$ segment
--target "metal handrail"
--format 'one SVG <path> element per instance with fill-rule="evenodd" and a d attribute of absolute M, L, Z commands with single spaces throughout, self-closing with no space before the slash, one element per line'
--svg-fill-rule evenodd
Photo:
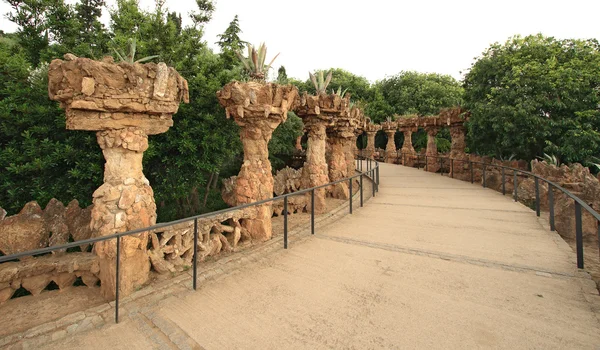
<path fill-rule="evenodd" d="M 379 162 L 370 158 L 359 156 L 356 164 L 356 169 L 359 173 L 345 178 L 322 185 L 275 197 L 203 214 L 193 216 L 186 218 L 142 228 L 110 235 L 87 239 L 60 245 L 22 252 L 4 256 L 0 256 L 0 263 L 11 261 L 24 257 L 50 253 L 51 252 L 99 242 L 106 241 L 113 239 L 117 240 L 116 268 L 115 323 L 119 322 L 120 249 L 122 237 L 129 236 L 149 231 L 153 231 L 187 222 L 194 221 L 194 245 L 193 268 L 193 289 L 197 290 L 197 266 L 198 220 L 215 216 L 225 213 L 284 199 L 284 249 L 287 249 L 288 243 L 288 197 L 293 196 L 311 193 L 311 234 L 315 234 L 314 225 L 315 221 L 314 200 L 315 190 L 325 188 L 340 183 L 348 181 L 350 193 L 349 196 L 349 213 L 352 214 L 352 203 L 353 199 L 352 188 L 353 179 L 360 178 L 360 206 L 363 207 L 363 177 L 369 177 L 373 183 L 372 189 L 374 197 L 379 188 Z M 363 160 L 366 160 L 366 170 L 363 172 Z"/>
<path fill-rule="evenodd" d="M 536 215 L 540 217 L 540 199 L 539 180 L 543 181 L 548 184 L 549 218 L 550 227 L 551 231 L 556 231 L 555 225 L 554 208 L 554 188 L 558 189 L 568 197 L 574 201 L 575 207 L 576 241 L 577 267 L 580 269 L 584 269 L 583 235 L 582 218 L 582 208 L 594 217 L 598 223 L 598 229 L 599 255 L 600 253 L 600 214 L 590 207 L 586 202 L 558 184 L 554 182 L 528 171 L 503 165 L 474 161 L 467 159 L 457 159 L 446 156 L 441 156 L 417 154 L 404 152 L 398 152 L 404 159 L 404 155 L 416 156 L 418 160 L 425 157 L 425 171 L 428 167 L 428 158 L 440 159 L 440 165 L 443 165 L 443 159 L 451 161 L 450 169 L 450 173 L 454 178 L 454 162 L 458 162 L 469 163 L 471 183 L 474 182 L 474 173 L 473 165 L 482 165 L 482 186 L 486 188 L 486 168 L 489 167 L 502 169 L 502 194 L 506 194 L 505 184 L 506 180 L 506 170 L 512 171 L 514 180 L 514 201 L 518 202 L 518 187 L 517 174 L 522 174 L 534 178 Z M 441 175 L 443 175 L 443 167 L 440 166 Z"/>

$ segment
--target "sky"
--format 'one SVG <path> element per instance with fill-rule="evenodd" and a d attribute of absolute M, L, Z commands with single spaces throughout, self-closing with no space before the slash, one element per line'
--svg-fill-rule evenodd
<path fill-rule="evenodd" d="M 216 0 L 216 10 L 211 21 L 205 27 L 205 41 L 216 50 L 217 35 L 223 32 L 237 13 L 239 17 L 242 39 L 257 45 L 264 41 L 268 48 L 267 62 L 274 54 L 281 53 L 273 65 L 276 71 L 283 64 L 289 76 L 304 80 L 308 78 L 308 72 L 318 69 L 340 68 L 365 77 L 372 82 L 409 70 L 447 74 L 459 79 L 481 53 L 494 42 L 504 42 L 513 35 L 526 35 L 540 33 L 558 38 L 600 38 L 600 0 L 543 1 L 533 0 L 472 1 L 468 0 L 366 0 L 303 0 L 297 1 L 273 0 Z M 169 10 L 180 12 L 184 17 L 197 6 L 195 0 L 165 0 Z M 17 28 L 3 16 L 11 9 L 3 0 L 0 4 L 1 21 L 0 28 L 9 33 Z M 153 9 L 155 0 L 139 0 L 141 8 Z M 115 0 L 106 0 L 108 7 L 114 6 Z M 108 14 L 106 10 L 103 21 L 108 25 Z"/>

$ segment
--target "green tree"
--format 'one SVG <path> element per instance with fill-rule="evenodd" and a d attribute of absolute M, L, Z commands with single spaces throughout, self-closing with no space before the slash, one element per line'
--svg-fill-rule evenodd
<path fill-rule="evenodd" d="M 0 110 L 0 163 L 2 167 L 0 171 L 0 202 L 5 209 L 12 213 L 18 212 L 27 201 L 36 200 L 43 206 L 54 197 L 66 203 L 77 198 L 83 206 L 91 204 L 91 194 L 102 182 L 102 171 L 103 159 L 94 133 L 65 131 L 64 111 L 59 108 L 57 102 L 48 100 L 47 79 L 47 65 L 42 65 L 36 69 L 32 69 L 25 49 L 5 41 L 0 41 Z"/>
<path fill-rule="evenodd" d="M 514 155 L 519 158 L 530 160 L 546 153 L 556 155 L 562 162 L 581 162 L 589 165 L 592 156 L 600 154 L 600 114 L 598 108 L 600 100 L 600 56 L 598 40 L 561 40 L 540 35 L 523 37 L 513 37 L 503 44 L 496 43 L 490 46 L 472 66 L 464 79 L 465 105 L 472 113 L 469 125 L 469 148 L 479 153 L 502 157 Z"/>
<path fill-rule="evenodd" d="M 444 108 L 457 106 L 461 104 L 463 91 L 458 81 L 448 75 L 444 75 L 433 73 L 422 73 L 410 71 L 404 72 L 378 82 L 376 85 L 386 103 L 392 107 L 393 113 L 401 115 L 405 114 L 434 115 Z"/>
<path fill-rule="evenodd" d="M 218 44 L 221 50 L 221 55 L 225 63 L 226 67 L 230 68 L 235 66 L 239 64 L 239 61 L 236 55 L 236 51 L 242 50 L 247 43 L 241 39 L 239 35 L 242 31 L 239 25 L 238 15 L 235 15 L 234 19 L 230 23 L 223 34 L 216 35 L 220 39 L 215 43 Z"/>

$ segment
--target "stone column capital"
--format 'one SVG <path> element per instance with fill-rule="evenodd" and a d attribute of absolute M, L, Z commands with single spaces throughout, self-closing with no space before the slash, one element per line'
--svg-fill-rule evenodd
<path fill-rule="evenodd" d="M 143 129 L 132 127 L 129 128 L 97 131 L 97 140 L 100 147 L 103 151 L 110 148 L 123 148 L 123 149 L 135 152 L 142 153 L 148 149 L 148 137 Z"/>

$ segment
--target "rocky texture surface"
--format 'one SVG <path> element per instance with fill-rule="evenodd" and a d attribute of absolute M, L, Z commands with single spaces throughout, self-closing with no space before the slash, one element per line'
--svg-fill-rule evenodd
<path fill-rule="evenodd" d="M 69 253 L 71 254 L 51 255 L 47 255 L 16 262 L 8 262 L 0 264 L 0 303 L 7 301 L 12 297 L 16 290 L 22 287 L 35 296 L 40 294 L 52 281 L 62 290 L 72 287 L 77 278 L 81 277 L 83 283 L 90 287 L 95 287 L 98 280 L 99 266 L 96 255 L 89 253 Z"/>
<path fill-rule="evenodd" d="M 412 144 L 412 133 L 418 131 L 418 118 L 414 117 L 404 116 L 398 117 L 398 129 L 403 133 L 404 137 L 404 141 L 400 151 L 401 157 L 401 164 L 411 167 L 417 164 L 417 153 L 414 148 Z"/>
<path fill-rule="evenodd" d="M 217 256 L 222 252 L 234 252 L 240 243 L 250 243 L 251 236 L 247 230 L 241 225 L 241 221 L 252 218 L 255 213 L 250 207 L 242 210 L 237 210 L 218 215 L 211 218 L 198 220 L 198 260 L 203 261 L 210 256 Z M 151 232 L 151 247 L 148 252 L 154 270 L 160 274 L 171 272 L 183 271 L 193 266 L 194 220 L 184 223 Z"/>
<path fill-rule="evenodd" d="M 563 164 L 559 167 L 535 160 L 531 162 L 531 171 L 535 174 L 556 183 L 584 201 L 593 209 L 598 212 L 600 208 L 600 180 L 590 173 L 589 169 L 577 163 L 569 166 Z M 554 189 L 555 226 L 561 236 L 571 239 L 575 239 L 575 202 L 561 191 Z M 598 238 L 598 223 L 594 217 L 582 208 L 582 224 L 584 241 L 596 242 Z M 519 184 L 519 199 L 532 207 L 535 202 L 535 180 L 527 178 Z M 539 181 L 540 204 L 542 210 L 549 210 L 548 193 L 548 185 L 543 181 Z"/>
<path fill-rule="evenodd" d="M 230 201 L 238 205 L 267 199 L 273 197 L 273 180 L 271 164 L 268 158 L 268 144 L 276 127 L 286 120 L 288 110 L 292 109 L 297 101 L 298 93 L 296 87 L 290 85 L 282 86 L 271 83 L 266 84 L 255 82 L 242 83 L 238 82 L 231 82 L 216 93 L 220 104 L 224 107 L 228 118 L 233 118 L 240 127 L 240 136 L 244 151 L 244 160 L 240 172 L 235 180 L 234 192 L 236 196 Z M 252 208 L 256 212 L 255 219 L 242 219 L 242 226 L 247 229 L 253 239 L 260 241 L 269 240 L 272 235 L 271 217 L 272 213 L 271 203 Z"/>
<path fill-rule="evenodd" d="M 66 55 L 64 60 L 54 59 L 49 66 L 49 95 L 52 100 L 59 101 L 66 112 L 67 129 L 92 131 L 118 129 L 129 127 L 141 128 L 148 135 L 166 132 L 173 124 L 172 115 L 176 113 L 181 101 L 188 102 L 189 97 L 187 81 L 180 76 L 173 68 L 167 66 L 163 63 L 131 64 L 123 62 L 115 64 L 110 57 L 100 62 L 85 58 L 76 58 Z"/>
<path fill-rule="evenodd" d="M 43 211 L 36 201 L 27 203 L 18 214 L 6 217 L 4 220 L 0 220 L 0 252 L 7 255 L 53 246 L 65 244 L 70 240 L 75 241 L 91 238 L 92 234 L 90 226 L 91 213 L 93 206 L 84 209 L 80 208 L 78 203 L 75 199 L 66 208 L 59 200 L 51 199 Z M 81 247 L 82 252 L 87 250 L 87 245 Z"/>
<path fill-rule="evenodd" d="M 292 193 L 297 191 L 301 189 L 301 185 L 302 169 L 297 170 L 289 167 L 285 167 L 277 172 L 274 178 L 274 194 L 277 196 L 288 193 Z"/>
<path fill-rule="evenodd" d="M 308 136 L 306 162 L 303 168 L 302 183 L 302 188 L 309 188 L 323 185 L 329 182 L 331 173 L 325 157 L 326 147 L 326 133 L 327 127 L 332 127 L 335 118 L 348 118 L 350 113 L 349 106 L 349 94 L 343 98 L 336 94 L 327 95 L 323 94 L 312 96 L 305 93 L 301 97 L 299 105 L 295 111 L 298 116 L 302 118 Z M 334 171 L 336 177 L 339 172 L 346 172 L 347 167 L 345 156 L 343 156 L 343 146 L 340 142 L 336 142 L 336 154 L 342 153 L 342 157 L 336 156 L 334 160 L 336 169 Z M 315 213 L 322 213 L 326 210 L 325 199 L 326 191 L 324 188 L 315 191 Z"/>
<path fill-rule="evenodd" d="M 375 124 L 370 123 L 365 125 L 365 130 L 367 137 L 367 143 L 366 152 L 365 156 L 368 157 L 373 158 L 376 151 L 375 143 L 375 139 L 377 132 L 381 130 L 381 126 L 376 124 Z"/>
<path fill-rule="evenodd" d="M 427 163 L 427 171 L 432 172 L 436 172 L 440 170 L 440 162 L 437 157 L 438 155 L 437 146 L 435 138 L 439 131 L 439 127 L 431 126 L 426 127 L 428 139 L 426 151 L 426 155 L 428 156 Z"/>
<path fill-rule="evenodd" d="M 397 122 L 387 121 L 381 124 L 381 128 L 387 136 L 387 141 L 385 153 L 386 157 L 386 163 L 395 163 L 397 156 L 397 151 L 394 138 L 397 130 Z"/>
<path fill-rule="evenodd" d="M 66 113 L 67 129 L 97 131 L 97 139 L 106 160 L 104 179 L 104 184 L 94 192 L 94 207 L 92 211 L 91 228 L 98 237 L 155 225 L 156 211 L 152 190 L 142 171 L 143 152 L 148 148 L 148 135 L 166 132 L 172 124 L 172 115 L 176 113 L 181 102 L 189 102 L 187 82 L 172 68 L 163 63 L 135 64 L 124 63 L 115 64 L 110 57 L 100 62 L 67 54 L 64 60 L 53 60 L 49 68 L 49 98 L 60 102 Z M 147 280 L 150 266 L 146 251 L 148 232 L 122 238 L 121 291 L 125 296 Z M 111 299 L 115 297 L 116 239 L 97 243 L 94 250 L 99 257 L 101 288 L 104 297 Z"/>

